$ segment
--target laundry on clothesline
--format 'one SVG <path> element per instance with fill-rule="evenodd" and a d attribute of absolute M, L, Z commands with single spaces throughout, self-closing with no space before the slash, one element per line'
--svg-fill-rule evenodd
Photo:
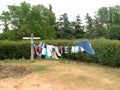
<path fill-rule="evenodd" d="M 79 51 L 83 50 L 87 53 L 92 55 L 96 54 L 95 53 L 94 49 L 93 49 L 91 44 L 87 41 L 81 41 L 83 42 L 79 42 L 75 43 L 75 46 L 79 46 Z"/>
<path fill-rule="evenodd" d="M 44 44 L 45 43 L 41 43 L 38 45 L 33 44 L 34 49 L 36 56 L 38 56 L 42 57 L 43 56 L 47 58 L 48 59 L 52 59 L 50 58 L 57 59 L 59 58 L 57 57 L 61 57 L 60 49 L 59 45 L 58 47 L 56 46 Z"/>
<path fill-rule="evenodd" d="M 47 59 L 53 59 L 51 58 L 55 59 L 59 59 L 62 55 L 62 54 L 73 53 L 83 52 L 83 51 L 89 54 L 90 54 L 94 55 L 95 53 L 95 52 L 91 45 L 88 41 L 81 41 L 83 42 L 78 42 L 73 45 L 75 46 L 60 46 L 48 45 L 42 42 L 38 45 L 33 44 L 34 49 L 36 56 L 42 57 L 43 56 Z"/>

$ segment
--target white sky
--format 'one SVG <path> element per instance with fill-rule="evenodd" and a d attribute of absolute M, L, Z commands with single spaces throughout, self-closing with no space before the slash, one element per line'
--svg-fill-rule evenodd
<path fill-rule="evenodd" d="M 0 0 L 1 4 L 0 5 L 0 14 L 3 11 L 7 10 L 7 5 L 19 5 L 21 2 L 26 1 L 26 2 L 32 4 L 30 5 L 35 5 L 42 4 L 47 7 L 50 5 L 48 4 L 51 4 L 53 8 L 53 12 L 55 13 L 57 18 L 60 18 L 58 17 L 66 12 L 68 14 L 69 20 L 74 20 L 77 15 L 79 14 L 82 20 L 83 20 L 85 15 L 87 14 L 85 13 L 89 13 L 91 17 L 92 16 L 95 15 L 95 11 L 96 13 L 98 9 L 104 6 L 106 7 L 111 6 L 120 5 L 120 0 Z"/>

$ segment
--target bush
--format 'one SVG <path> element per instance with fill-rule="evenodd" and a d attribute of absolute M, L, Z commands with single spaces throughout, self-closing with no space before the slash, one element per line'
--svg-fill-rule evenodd
<path fill-rule="evenodd" d="M 18 30 L 10 30 L 4 33 L 0 34 L 0 40 L 12 40 L 17 41 L 22 39 L 22 33 L 17 31 Z"/>
<path fill-rule="evenodd" d="M 110 39 L 120 40 L 120 25 L 113 25 L 109 27 L 107 34 L 109 34 L 106 36 Z"/>
<path fill-rule="evenodd" d="M 84 52 L 82 52 L 75 54 L 70 53 L 70 50 L 68 54 L 63 54 L 62 57 L 67 58 L 71 60 L 83 61 L 92 63 L 96 63 L 104 65 L 116 67 L 120 67 L 120 41 L 116 40 L 110 40 L 102 38 L 100 39 L 94 39 L 88 40 L 91 44 L 93 48 L 94 49 L 96 54 L 94 55 L 90 55 Z M 16 41 L 18 42 L 12 41 L 0 41 L 0 60 L 9 59 L 13 59 L 13 58 L 17 59 L 22 58 L 29 59 L 30 57 L 30 42 L 24 41 Z M 83 41 L 83 39 L 79 40 L 44 40 L 43 42 L 50 45 L 61 46 L 73 46 L 74 43 L 77 42 Z M 37 43 L 37 42 L 38 41 L 34 42 Z"/>
<path fill-rule="evenodd" d="M 84 52 L 82 52 L 75 54 L 71 54 L 71 53 L 63 55 L 63 57 L 76 60 L 81 61 L 89 62 L 92 63 L 96 63 L 104 65 L 116 67 L 120 67 L 120 54 L 119 56 L 120 52 L 120 41 L 118 40 L 110 40 L 103 38 L 99 38 L 101 39 L 93 39 L 89 40 L 91 39 L 88 40 L 91 44 L 93 46 L 93 50 L 94 49 L 96 54 L 94 55 L 90 55 Z M 82 39 L 80 40 L 60 40 L 56 41 L 56 40 L 51 41 L 47 41 L 45 42 L 51 44 L 56 45 L 71 46 L 76 42 L 84 41 Z"/>
<path fill-rule="evenodd" d="M 120 54 L 119 56 L 120 52 L 120 41 L 116 40 L 99 39 L 95 39 L 93 40 L 89 40 L 91 43 L 96 53 L 95 55 L 91 55 L 84 53 L 79 53 L 78 56 L 79 60 L 85 61 L 87 62 L 98 63 L 104 65 L 116 67 L 120 67 Z"/>
<path fill-rule="evenodd" d="M 9 59 L 14 59 L 12 58 L 16 59 L 25 58 L 27 59 L 30 58 L 30 43 L 22 41 L 21 42 L 9 41 L 0 41 L 0 60 Z"/>

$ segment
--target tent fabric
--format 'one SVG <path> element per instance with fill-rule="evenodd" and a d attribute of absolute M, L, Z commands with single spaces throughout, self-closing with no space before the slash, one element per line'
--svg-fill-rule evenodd
<path fill-rule="evenodd" d="M 77 46 L 79 46 L 79 52 L 81 49 L 80 48 L 82 47 L 86 53 L 93 55 L 95 54 L 95 53 L 94 49 L 93 49 L 91 44 L 87 41 L 86 40 L 84 41 L 75 43 L 74 45 Z"/>

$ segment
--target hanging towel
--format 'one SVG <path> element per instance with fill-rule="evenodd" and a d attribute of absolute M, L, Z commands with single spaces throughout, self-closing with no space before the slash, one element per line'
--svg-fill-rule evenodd
<path fill-rule="evenodd" d="M 79 50 L 79 46 L 72 46 L 71 49 L 71 53 L 77 53 Z"/>
<path fill-rule="evenodd" d="M 79 50 L 80 52 L 82 47 L 83 49 L 86 53 L 94 55 L 95 53 L 95 52 L 91 45 L 88 41 L 81 41 L 83 42 L 79 42 L 75 43 L 75 46 L 79 46 Z"/>
<path fill-rule="evenodd" d="M 42 55 L 46 55 L 46 48 L 42 48 Z"/>
<path fill-rule="evenodd" d="M 58 59 L 56 52 L 56 50 L 54 46 L 52 49 L 52 54 L 51 54 L 53 59 Z"/>
<path fill-rule="evenodd" d="M 55 51 L 58 57 L 61 57 L 60 48 L 56 47 L 54 47 L 55 49 Z"/>
<path fill-rule="evenodd" d="M 47 47 L 46 49 L 46 59 L 51 59 L 50 52 L 50 51 Z"/>

